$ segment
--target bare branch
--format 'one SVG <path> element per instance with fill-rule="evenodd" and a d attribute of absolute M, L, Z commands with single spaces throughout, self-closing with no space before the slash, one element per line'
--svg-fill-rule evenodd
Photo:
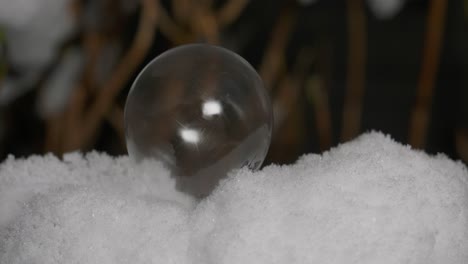
<path fill-rule="evenodd" d="M 448 1 L 444 0 L 432 0 L 431 3 L 427 22 L 425 46 L 423 52 L 423 58 L 417 90 L 416 101 L 411 117 L 409 136 L 409 143 L 416 148 L 423 148 L 426 142 L 427 132 L 427 128 L 430 116 L 430 112 L 434 88 L 438 69 L 445 23 L 446 6 Z"/>

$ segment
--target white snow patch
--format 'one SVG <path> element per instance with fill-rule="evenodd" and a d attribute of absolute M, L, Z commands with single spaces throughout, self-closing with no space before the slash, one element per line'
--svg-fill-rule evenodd
<path fill-rule="evenodd" d="M 44 72 L 49 64 L 54 58 L 63 41 L 73 34 L 76 28 L 76 21 L 70 11 L 72 2 L 71 0 L 0 0 L 0 25 L 5 31 L 7 50 L 8 54 L 6 54 L 8 61 L 17 71 L 22 73 L 19 77 L 9 77 L 1 84 L 2 88 L 0 94 L 0 105 L 6 105 L 10 103 L 19 96 L 32 88 Z"/>
<path fill-rule="evenodd" d="M 461 264 L 468 263 L 468 171 L 462 163 L 453 161 L 442 155 L 430 156 L 401 145 L 379 133 L 369 133 L 320 155 L 306 155 L 292 166 L 270 166 L 258 172 L 243 170 L 221 182 L 212 194 L 197 204 L 185 195 L 176 191 L 173 180 L 161 166 L 147 163 L 137 167 L 126 157 L 113 159 L 104 154 L 92 153 L 85 156 L 70 154 L 62 161 L 52 156 L 36 156 L 25 159 L 8 158 L 0 167 L 0 263 L 10 264 L 23 263 L 126 263 L 220 263 L 335 263 L 384 264 L 388 263 Z"/>

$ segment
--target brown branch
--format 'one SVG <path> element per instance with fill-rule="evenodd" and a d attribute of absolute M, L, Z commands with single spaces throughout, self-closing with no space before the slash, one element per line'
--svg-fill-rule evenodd
<path fill-rule="evenodd" d="M 222 8 L 218 11 L 217 15 L 217 19 L 216 19 L 218 23 L 220 28 L 232 24 L 240 15 L 250 1 L 248 0 L 229 0 L 228 2 L 224 4 Z"/>
<path fill-rule="evenodd" d="M 109 111 L 106 117 L 107 120 L 111 125 L 117 133 L 119 140 L 123 147 L 126 143 L 125 137 L 124 118 L 124 112 L 122 108 L 117 105 L 114 105 L 111 111 Z"/>
<path fill-rule="evenodd" d="M 190 23 L 192 31 L 195 35 L 195 36 L 199 38 L 203 38 L 207 42 L 215 45 L 219 43 L 219 29 L 217 21 L 214 13 L 211 7 L 212 3 L 208 0 L 205 0 L 195 6 L 191 19 Z"/>
<path fill-rule="evenodd" d="M 75 133 L 80 136 L 75 140 L 69 140 L 65 146 L 65 150 L 70 150 L 82 147 L 90 143 L 96 132 L 102 120 L 107 114 L 111 107 L 115 98 L 143 60 L 149 49 L 153 41 L 156 28 L 157 7 L 154 0 L 142 0 L 143 8 L 143 12 L 140 19 L 139 27 L 134 40 L 130 49 L 124 56 L 111 76 L 109 80 L 98 92 L 97 98 L 91 106 L 89 111 L 85 115 L 82 121 L 82 127 L 79 128 L 79 133 Z"/>
<path fill-rule="evenodd" d="M 172 19 L 168 14 L 164 7 L 159 4 L 159 0 L 155 0 L 156 2 L 156 7 L 158 11 L 158 24 L 160 29 L 163 34 L 170 39 L 173 43 L 177 45 L 187 43 L 185 42 L 190 42 L 193 38 L 192 34 L 182 28 L 172 20 Z"/>
<path fill-rule="evenodd" d="M 428 125 L 429 121 L 433 94 L 439 64 L 440 52 L 442 45 L 442 39 L 444 32 L 447 0 L 432 0 L 430 6 L 427 22 L 425 42 L 423 53 L 422 65 L 417 90 L 416 101 L 411 115 L 409 137 L 409 143 L 416 148 L 423 148 L 426 142 Z"/>
<path fill-rule="evenodd" d="M 455 136 L 456 142 L 456 149 L 461 159 L 467 164 L 468 164 L 468 129 L 457 129 L 456 132 L 456 138 Z"/>
<path fill-rule="evenodd" d="M 63 137 L 62 128 L 61 124 L 64 122 L 64 114 L 62 113 L 49 118 L 46 121 L 46 133 L 44 145 L 43 147 L 46 153 L 50 152 L 58 154 L 61 154 L 60 150 L 61 146 L 62 138 Z"/>
<path fill-rule="evenodd" d="M 350 0 L 348 3 L 348 37 L 349 41 L 347 79 L 347 90 L 344 104 L 341 139 L 344 141 L 349 140 L 358 135 L 361 124 L 363 99 L 365 88 L 366 45 L 366 20 L 363 0 Z"/>
<path fill-rule="evenodd" d="M 45 145 L 45 150 L 50 152 L 52 147 L 55 154 L 60 155 L 67 151 L 77 149 L 73 146 L 80 146 L 80 142 L 82 125 L 87 100 L 96 89 L 95 84 L 95 67 L 99 57 L 105 44 L 104 37 L 93 30 L 89 30 L 84 33 L 82 43 L 83 49 L 86 57 L 84 69 L 81 80 L 75 86 L 70 97 L 67 107 L 61 115 L 63 118 L 58 119 L 54 117 L 46 123 L 49 127 L 46 132 L 53 135 L 46 134 L 47 139 L 46 142 L 52 142 Z M 56 136 L 57 140 L 51 140 L 49 139 Z M 56 121 L 60 124 L 55 124 Z M 51 145 L 52 143 L 56 146 Z"/>
<path fill-rule="evenodd" d="M 313 83 L 309 86 L 311 94 L 316 120 L 317 134 L 320 148 L 323 152 L 331 147 L 333 142 L 332 137 L 332 121 L 329 103 L 329 96 L 328 92 L 332 77 L 332 69 L 333 53 L 329 41 L 324 41 L 318 49 L 318 57 L 317 68 L 318 74 L 316 77 L 316 85 Z M 315 80 L 308 80 L 313 82 Z"/>
<path fill-rule="evenodd" d="M 85 85 L 81 85 L 82 89 L 95 90 L 96 88 L 96 77 L 95 79 L 96 67 L 100 57 L 106 44 L 103 36 L 98 32 L 92 31 L 88 31 L 85 35 L 83 39 L 83 47 L 86 52 L 87 56 L 87 61 L 86 66 L 84 70 L 84 75 L 83 81 Z"/>
<path fill-rule="evenodd" d="M 288 42 L 294 19 L 291 10 L 285 10 L 280 16 L 279 20 L 276 25 L 272 33 L 270 44 L 263 56 L 264 56 L 259 68 L 259 72 L 264 82 L 265 86 L 268 90 L 271 90 L 281 71 L 281 70 L 285 68 L 284 61 L 284 51 Z"/>
<path fill-rule="evenodd" d="M 303 100 L 300 100 L 301 92 L 306 78 L 309 72 L 311 66 L 315 59 L 310 48 L 304 48 L 298 53 L 293 67 L 292 72 L 283 77 L 279 84 L 277 93 L 274 99 L 275 120 L 273 140 L 269 159 L 287 161 L 293 161 L 302 152 L 304 140 L 306 136 L 304 124 L 304 111 L 302 111 Z"/>
<path fill-rule="evenodd" d="M 72 0 L 69 4 L 68 8 L 67 8 L 70 13 L 73 17 L 78 19 L 82 13 L 83 11 L 83 5 L 81 0 Z"/>
<path fill-rule="evenodd" d="M 193 7 L 193 1 L 189 0 L 172 0 L 172 7 L 175 19 L 180 23 L 184 24 L 182 25 L 186 25 L 189 21 L 190 13 Z"/>
<path fill-rule="evenodd" d="M 82 135 L 82 124 L 87 100 L 96 89 L 94 78 L 96 64 L 104 46 L 104 41 L 102 35 L 92 30 L 91 30 L 84 33 L 82 45 L 86 55 L 86 62 L 83 73 L 82 78 L 73 90 L 67 109 L 63 113 L 64 118 L 60 120 L 63 124 L 59 141 L 55 152 L 60 155 L 67 151 L 73 150 L 80 146 L 80 143 Z"/>
<path fill-rule="evenodd" d="M 332 143 L 331 115 L 329 105 L 328 99 L 328 94 L 324 88 L 324 83 L 322 79 L 318 75 L 309 79 L 306 84 L 306 88 L 312 101 L 314 109 L 316 121 L 316 126 L 319 146 L 322 151 L 329 149 Z"/>
<path fill-rule="evenodd" d="M 282 126 L 283 122 L 287 117 L 297 106 L 297 101 L 299 100 L 300 92 L 305 80 L 309 70 L 314 60 L 314 57 L 311 50 L 304 48 L 298 53 L 296 60 L 292 73 L 286 75 L 280 83 L 274 102 L 275 108 L 277 112 L 280 116 L 275 116 L 275 128 L 277 129 Z"/>
<path fill-rule="evenodd" d="M 88 91 L 87 91 L 83 81 L 75 88 L 70 100 L 68 109 L 64 114 L 62 134 L 60 144 L 58 150 L 58 154 L 77 149 L 82 146 L 80 142 L 81 142 L 82 132 L 82 121 L 83 113 L 85 106 L 86 100 L 88 96 Z"/>

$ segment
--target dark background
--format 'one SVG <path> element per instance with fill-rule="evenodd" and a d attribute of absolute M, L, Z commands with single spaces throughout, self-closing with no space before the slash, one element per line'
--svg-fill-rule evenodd
<path fill-rule="evenodd" d="M 223 46 L 238 53 L 249 61 L 258 71 L 271 95 L 275 110 L 275 129 L 272 145 L 267 158 L 268 162 L 291 163 L 304 153 L 320 152 L 370 130 L 377 130 L 389 134 L 398 141 L 435 153 L 442 152 L 453 158 L 468 161 L 468 59 L 467 0 L 408 0 L 397 13 L 388 17 L 379 17 L 366 0 L 319 0 L 309 4 L 302 4 L 296 1 L 259 0 L 253 1 L 199 1 L 181 0 L 167 1 L 147 0 L 130 2 L 104 0 L 70 1 L 67 11 L 75 22 L 75 29 L 56 42 L 56 54 L 42 69 L 38 78 L 0 108 L 0 160 L 10 154 L 22 156 L 52 152 L 58 155 L 75 150 L 88 151 L 94 149 L 116 155 L 126 154 L 122 116 L 126 95 L 134 78 L 146 63 L 165 50 L 185 43 L 206 42 Z M 38 109 L 38 100 L 44 93 L 48 82 L 69 52 L 78 49 L 84 61 L 76 72 L 72 82 L 63 82 L 63 88 L 71 91 L 63 100 L 63 106 L 52 113 L 42 114 Z M 9 24 L 0 25 L 1 37 L 0 80 L 24 78 L 26 70 L 10 60 Z M 108 51 L 118 47 L 114 53 Z"/>

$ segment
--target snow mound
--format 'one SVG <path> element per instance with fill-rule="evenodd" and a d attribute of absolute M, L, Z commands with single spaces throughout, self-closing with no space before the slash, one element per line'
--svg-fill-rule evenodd
<path fill-rule="evenodd" d="M 442 155 L 431 156 L 402 145 L 379 133 L 369 133 L 320 155 L 306 155 L 292 166 L 269 166 L 258 172 L 242 170 L 225 179 L 210 196 L 198 203 L 175 189 L 175 181 L 159 164 L 144 164 L 137 166 L 126 157 L 112 158 L 104 154 L 92 153 L 87 155 L 71 154 L 60 160 L 52 156 L 36 157 L 21 160 L 10 158 L 0 166 L 0 264 L 33 263 L 123 263 L 205 263 L 337 263 L 384 264 L 388 263 L 461 264 L 468 263 L 468 171 L 462 163 L 453 161 Z"/>

